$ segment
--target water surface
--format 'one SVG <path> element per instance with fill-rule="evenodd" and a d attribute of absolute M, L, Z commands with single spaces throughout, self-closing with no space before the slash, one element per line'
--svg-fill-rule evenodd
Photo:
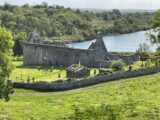
<path fill-rule="evenodd" d="M 136 52 L 137 48 L 138 50 L 139 44 L 146 42 L 149 44 L 151 43 L 147 40 L 146 32 L 149 32 L 147 31 L 140 31 L 138 32 L 131 33 L 125 34 L 116 35 L 108 36 L 104 36 L 103 39 L 108 51 L 111 52 Z M 94 40 L 82 42 L 75 43 L 71 43 L 67 44 L 69 47 L 83 49 L 88 49 L 91 44 L 91 43 L 95 41 L 95 38 Z M 151 46 L 151 50 L 154 51 L 156 50 L 156 46 L 150 45 Z"/>

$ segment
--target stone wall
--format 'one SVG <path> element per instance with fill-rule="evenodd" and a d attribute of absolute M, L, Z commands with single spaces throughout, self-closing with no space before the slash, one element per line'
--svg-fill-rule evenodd
<path fill-rule="evenodd" d="M 131 64 L 139 58 L 140 57 L 136 54 L 131 56 L 127 56 L 115 55 L 110 53 L 105 55 L 103 55 L 104 53 L 99 52 L 101 51 L 97 51 L 90 49 L 86 50 L 80 49 L 75 49 L 67 47 L 61 46 L 48 45 L 44 44 L 28 43 L 24 43 L 23 52 L 24 64 L 27 65 L 47 65 L 60 66 L 62 65 L 67 67 L 73 64 L 78 64 L 79 62 L 83 65 L 87 67 L 109 67 L 111 63 L 112 60 L 116 60 L 121 59 L 127 64 L 129 65 Z M 102 59 L 106 59 L 105 56 L 109 56 L 110 60 L 110 62 Z M 99 57 L 101 56 L 104 56 L 104 58 Z"/>
<path fill-rule="evenodd" d="M 152 74 L 159 72 L 160 72 L 160 67 L 154 67 L 156 68 L 145 69 L 135 70 L 133 71 L 121 72 L 111 75 L 101 75 L 93 77 L 85 78 L 77 80 L 71 80 L 61 81 L 57 82 L 57 81 L 53 83 L 21 83 L 13 82 L 13 87 L 18 88 L 29 89 L 41 91 L 61 91 L 73 89 L 97 84 L 103 82 L 107 82 L 111 81 L 118 80 L 125 78 L 137 77 L 140 76 Z"/>
<path fill-rule="evenodd" d="M 59 66 L 63 65 L 68 67 L 69 66 L 73 64 L 78 64 L 79 62 L 83 65 L 89 67 L 91 67 L 93 65 L 94 57 L 93 51 L 91 50 L 74 49 L 66 47 L 56 46 L 50 45 L 36 44 L 24 43 L 23 51 L 24 63 L 26 65 L 50 65 Z"/>
<path fill-rule="evenodd" d="M 117 55 L 109 53 L 109 56 L 111 60 L 118 60 L 119 59 L 124 60 L 122 61 L 128 65 L 132 65 L 135 61 L 139 60 L 140 56 L 139 53 L 136 53 L 132 55 L 129 56 L 125 55 L 127 56 L 121 55 Z"/>
<path fill-rule="evenodd" d="M 63 66 L 67 67 L 73 64 L 78 64 L 79 62 L 83 65 L 87 67 L 109 67 L 111 63 L 111 61 L 121 59 L 127 64 L 129 65 L 133 63 L 138 58 L 136 54 L 132 56 L 123 56 L 111 54 L 109 54 L 103 40 L 103 36 L 102 32 L 98 32 L 97 35 L 97 40 L 91 44 L 91 45 L 88 50 L 76 49 L 70 48 L 61 43 L 57 42 L 47 43 L 49 42 L 42 39 L 39 35 L 33 32 L 29 35 L 27 42 L 24 42 L 23 50 L 24 64 L 27 65 L 46 65 L 59 66 Z"/>

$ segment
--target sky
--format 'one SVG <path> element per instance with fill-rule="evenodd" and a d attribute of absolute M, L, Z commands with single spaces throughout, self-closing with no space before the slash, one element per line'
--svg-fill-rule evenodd
<path fill-rule="evenodd" d="M 32 5 L 39 4 L 43 2 L 47 2 L 50 5 L 54 4 L 58 5 L 62 5 L 66 7 L 77 8 L 91 8 L 108 9 L 140 9 L 155 10 L 160 9 L 160 0 L 0 0 L 0 4 L 4 4 L 6 2 L 13 4 L 21 5 L 27 3 L 31 4 Z"/>

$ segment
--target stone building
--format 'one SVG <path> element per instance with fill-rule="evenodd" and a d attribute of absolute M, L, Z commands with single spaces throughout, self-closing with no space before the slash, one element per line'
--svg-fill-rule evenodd
<path fill-rule="evenodd" d="M 85 67 L 81 65 L 74 64 L 72 65 L 71 66 L 67 68 L 67 78 L 77 78 L 88 77 L 90 74 L 90 69 Z"/>
<path fill-rule="evenodd" d="M 87 67 L 108 67 L 110 64 L 112 60 L 122 59 L 126 64 L 132 64 L 135 60 L 139 59 L 138 58 L 137 54 L 130 56 L 124 56 L 116 55 L 109 53 L 108 52 L 106 47 L 103 41 L 103 36 L 102 32 L 98 32 L 97 35 L 97 40 L 91 44 L 91 45 L 87 50 L 70 48 L 64 45 L 65 44 L 60 44 L 56 42 L 48 43 L 46 45 L 46 41 L 42 38 L 38 36 L 39 35 L 35 33 L 31 33 L 29 36 L 27 41 L 25 42 L 24 43 L 23 51 L 24 63 L 26 65 L 49 65 L 60 66 L 62 65 L 67 67 L 72 65 L 73 64 L 78 64 L 79 62 L 83 65 Z"/>

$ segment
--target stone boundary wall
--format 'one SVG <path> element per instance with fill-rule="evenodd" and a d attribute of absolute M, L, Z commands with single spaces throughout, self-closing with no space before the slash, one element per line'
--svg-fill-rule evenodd
<path fill-rule="evenodd" d="M 77 80 L 70 80 L 58 82 L 50 83 L 22 83 L 14 82 L 12 83 L 14 88 L 20 88 L 33 90 L 42 91 L 62 91 L 74 89 L 83 87 L 97 84 L 99 83 L 112 81 L 119 80 L 125 78 L 137 77 L 140 76 L 152 74 L 159 72 L 160 72 L 160 67 L 154 67 L 156 68 L 142 69 L 131 71 L 121 72 L 111 75 L 101 75 L 93 77 L 85 78 Z"/>

